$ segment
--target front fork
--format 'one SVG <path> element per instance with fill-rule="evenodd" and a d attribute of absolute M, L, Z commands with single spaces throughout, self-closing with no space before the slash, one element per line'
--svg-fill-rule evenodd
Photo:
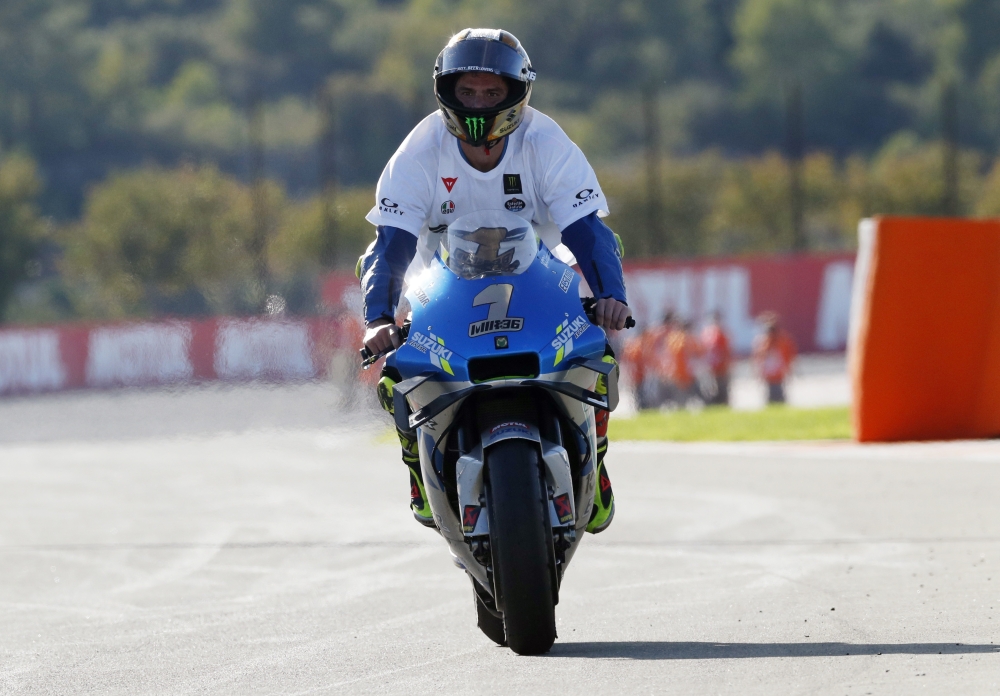
<path fill-rule="evenodd" d="M 484 485 L 484 448 L 510 438 L 527 439 L 538 444 L 543 466 L 542 486 L 547 495 L 556 569 L 553 588 L 557 595 L 558 585 L 590 518 L 596 492 L 597 424 L 593 408 L 574 402 L 563 403 L 568 410 L 561 421 L 554 403 L 543 398 L 539 412 L 539 426 L 529 423 L 515 423 L 516 427 L 496 432 L 496 428 L 478 431 L 468 411 L 455 404 L 457 418 L 453 425 L 459 455 L 455 467 L 458 506 L 456 511 L 449 497 L 443 474 L 444 453 L 439 450 L 440 436 L 426 428 L 418 428 L 415 433 L 416 449 L 409 436 L 404 447 L 408 456 L 418 456 L 426 496 L 438 531 L 448 540 L 459 563 L 486 588 L 492 588 L 488 514 L 483 514 L 486 504 Z M 378 387 L 379 402 L 391 414 L 394 406 L 393 387 L 401 378 L 395 368 L 385 365 Z M 568 414 L 579 408 L 580 425 Z M 578 462 L 570 462 L 567 438 Z"/>
<path fill-rule="evenodd" d="M 489 516 L 486 511 L 484 468 L 484 449 L 504 440 L 514 438 L 530 440 L 538 444 L 543 471 L 540 480 L 548 501 L 554 561 L 553 590 L 556 599 L 563 574 L 578 545 L 578 541 L 589 520 L 596 490 L 596 473 L 593 455 L 595 438 L 586 436 L 574 423 L 568 435 L 574 437 L 573 448 L 583 460 L 575 468 L 570 461 L 571 455 L 563 443 L 562 427 L 558 418 L 545 419 L 547 409 L 542 409 L 542 429 L 527 423 L 516 423 L 505 432 L 483 431 L 471 451 L 465 451 L 462 442 L 469 440 L 467 431 L 463 434 L 463 424 L 457 425 L 460 455 L 456 464 L 456 480 L 463 532 L 469 551 L 486 575 L 480 581 L 484 587 L 492 588 L 492 560 L 489 543 Z M 588 432 L 594 433 L 594 421 L 588 418 Z M 576 486 L 574 480 L 574 468 L 578 471 Z"/>

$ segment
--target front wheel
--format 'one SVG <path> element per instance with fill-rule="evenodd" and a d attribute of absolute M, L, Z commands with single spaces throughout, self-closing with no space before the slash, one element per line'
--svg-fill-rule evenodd
<path fill-rule="evenodd" d="M 536 443 L 512 438 L 489 448 L 486 459 L 488 481 L 487 496 L 495 589 L 502 602 L 503 619 L 507 643 L 514 652 L 524 655 L 542 654 L 550 649 L 556 637 L 552 575 L 554 565 L 547 496 L 541 482 L 540 459 Z"/>

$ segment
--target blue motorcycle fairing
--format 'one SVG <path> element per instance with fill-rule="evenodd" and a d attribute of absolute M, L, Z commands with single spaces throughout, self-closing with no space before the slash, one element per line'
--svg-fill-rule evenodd
<path fill-rule="evenodd" d="M 570 368 L 569 359 L 576 357 L 600 359 L 604 353 L 606 338 L 603 330 L 591 323 L 583 311 L 579 296 L 579 276 L 571 267 L 555 258 L 541 243 L 538 255 L 528 268 L 518 275 L 491 276 L 469 280 L 460 278 L 447 268 L 439 256 L 407 287 L 406 296 L 413 312 L 407 342 L 395 352 L 393 362 L 404 379 L 433 370 L 438 382 L 469 382 L 468 359 L 529 353 L 539 354 L 540 375 Z"/>
<path fill-rule="evenodd" d="M 460 455 L 453 471 L 446 471 L 446 443 L 466 398 L 497 388 L 506 389 L 546 390 L 561 415 L 561 435 L 574 441 L 571 449 L 584 459 L 581 469 L 573 472 L 566 448 L 521 424 L 533 434 L 542 454 L 540 464 L 551 495 L 547 515 L 554 534 L 555 588 L 580 543 L 591 514 L 596 487 L 596 410 L 601 398 L 593 392 L 601 366 L 586 361 L 600 361 L 605 352 L 606 334 L 586 318 L 579 296 L 580 279 L 572 268 L 554 258 L 542 244 L 536 256 L 515 274 L 463 279 L 449 269 L 438 254 L 429 268 L 411 281 L 405 293 L 412 312 L 407 341 L 387 357 L 386 364 L 395 367 L 403 379 L 394 386 L 394 417 L 400 430 L 415 431 L 425 495 L 439 533 L 448 543 L 455 560 L 488 594 L 494 594 L 493 581 L 482 555 L 482 538 L 491 533 L 482 497 L 484 478 L 488 465 L 482 442 L 491 442 L 486 432 L 511 423 L 485 424 L 483 432 L 470 433 L 472 449 Z M 533 359 L 480 362 L 476 360 L 530 353 L 538 357 L 538 376 Z M 555 503 L 564 496 L 572 497 L 571 515 L 565 515 Z M 468 372 L 471 364 L 483 383 L 473 383 Z"/>

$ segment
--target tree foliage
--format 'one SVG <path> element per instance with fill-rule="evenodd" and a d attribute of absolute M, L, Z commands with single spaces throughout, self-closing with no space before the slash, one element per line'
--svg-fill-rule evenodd
<path fill-rule="evenodd" d="M 66 268 L 70 276 L 95 288 L 93 313 L 115 316 L 139 316 L 160 313 L 197 314 L 245 309 L 252 303 L 238 294 L 240 281 L 252 276 L 251 235 L 254 227 L 251 189 L 207 166 L 199 168 L 187 167 L 174 171 L 149 168 L 115 175 L 92 191 L 80 225 L 68 231 Z M 266 192 L 270 206 L 283 204 L 281 194 L 272 186 Z"/>
<path fill-rule="evenodd" d="M 531 103 L 555 118 L 597 166 L 614 211 L 608 223 L 626 238 L 631 255 L 738 253 L 788 249 L 791 237 L 786 101 L 793 88 L 803 94 L 805 224 L 810 249 L 850 247 L 858 217 L 876 213 L 938 214 L 944 211 L 942 96 L 948 88 L 957 93 L 961 208 L 966 214 L 1000 215 L 1000 173 L 989 167 L 1000 151 L 1000 8 L 996 0 L 5 0 L 0 4 L 0 145 L 21 155 L 3 158 L 0 170 L 20 183 L 3 193 L 1 309 L 30 261 L 49 275 L 62 251 L 66 285 L 79 313 L 104 316 L 254 311 L 261 292 L 302 285 L 323 268 L 351 265 L 372 233 L 363 216 L 371 202 L 371 188 L 394 149 L 416 122 L 434 110 L 430 66 L 449 35 L 467 26 L 503 26 L 521 38 L 539 74 Z M 639 164 L 649 131 L 658 131 L 663 157 L 659 203 L 665 234 L 649 232 L 647 186 Z M 64 230 L 40 247 L 36 206 Z M 653 95 L 657 122 L 644 122 L 643 95 Z"/>
<path fill-rule="evenodd" d="M 222 173 L 214 166 L 184 166 L 171 170 L 152 167 L 116 174 L 91 192 L 80 224 L 65 227 L 62 235 L 66 253 L 62 266 L 82 303 L 78 311 L 88 316 L 113 317 L 169 315 L 182 316 L 255 313 L 262 304 L 264 292 L 295 296 L 289 308 L 295 312 L 316 312 L 315 278 L 323 268 L 338 259 L 353 261 L 369 242 L 373 227 L 364 220 L 374 194 L 370 189 L 342 191 L 332 206 L 319 196 L 301 202 L 289 201 L 281 184 L 268 181 L 254 188 Z M 254 234 L 264 224 L 263 248 L 257 251 Z M 259 287 L 258 262 L 266 269 L 266 287 Z"/>
<path fill-rule="evenodd" d="M 32 268 L 43 228 L 37 212 L 35 202 L 40 186 L 35 164 L 28 156 L 16 154 L 0 157 L 0 321 L 4 320 L 4 311 L 11 296 L 19 283 L 33 273 Z"/>
<path fill-rule="evenodd" d="M 619 167 L 598 171 L 612 210 L 606 222 L 623 237 L 628 257 L 671 255 L 683 256 L 787 252 L 792 250 L 792 225 L 789 196 L 791 171 L 788 159 L 776 152 L 735 160 L 723 158 L 719 152 L 711 151 L 694 156 L 663 159 L 659 206 L 663 222 L 663 235 L 656 239 L 647 226 L 648 195 L 639 168 Z M 911 135 L 904 134 L 890 142 L 870 159 L 854 156 L 841 161 L 830 154 L 817 152 L 807 156 L 802 164 L 802 182 L 805 205 L 805 234 L 811 251 L 854 249 L 858 221 L 872 215 L 943 215 L 944 184 L 941 174 L 944 150 L 941 142 L 921 144 Z M 972 149 L 959 152 L 959 202 L 961 215 L 1000 218 L 1000 160 L 985 174 L 982 155 Z"/>
<path fill-rule="evenodd" d="M 641 147 L 642 129 L 631 105 L 639 88 L 658 85 L 665 143 L 681 153 L 716 148 L 727 154 L 762 154 L 783 144 L 783 102 L 790 83 L 803 84 L 808 144 L 841 155 L 874 153 L 895 133 L 905 130 L 932 141 L 940 131 L 938 98 L 946 81 L 958 86 L 963 141 L 993 154 L 1000 143 L 1000 11 L 993 0 L 419 0 L 7 0 L 0 5 L 0 142 L 28 151 L 38 161 L 47 183 L 41 203 L 46 212 L 70 219 L 81 211 L 85 189 L 114 171 L 147 160 L 169 168 L 182 160 L 207 161 L 240 178 L 248 179 L 249 111 L 260 103 L 266 116 L 263 140 L 269 176 L 280 179 L 296 194 L 318 190 L 324 181 L 315 146 L 319 132 L 332 125 L 337 134 L 336 180 L 346 186 L 372 183 L 390 151 L 417 120 L 433 110 L 430 75 L 433 58 L 451 33 L 465 26 L 501 24 L 521 37 L 540 73 L 534 103 L 566 123 L 570 134 L 599 159 L 614 161 Z M 322 113 L 320 94 L 336 84 L 333 112 Z"/>

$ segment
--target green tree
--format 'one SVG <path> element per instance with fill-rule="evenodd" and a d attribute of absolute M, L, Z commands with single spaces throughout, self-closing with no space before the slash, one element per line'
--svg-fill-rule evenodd
<path fill-rule="evenodd" d="M 82 41 L 87 9 L 85 3 L 77 0 L 4 0 L 0 5 L 0 135 L 5 141 L 27 148 L 37 156 L 50 156 L 54 151 L 78 148 L 86 144 L 92 111 L 87 92 L 82 82 L 83 73 L 93 59 L 94 51 Z"/>
<path fill-rule="evenodd" d="M 788 161 L 777 153 L 739 160 L 727 160 L 718 152 L 710 151 L 693 157 L 664 159 L 661 166 L 663 174 L 662 211 L 665 240 L 652 240 L 643 215 L 643 190 L 633 168 L 603 169 L 600 178 L 612 211 L 607 223 L 622 236 L 630 258 L 668 255 L 685 256 L 789 251 L 791 247 L 791 217 L 787 185 Z M 827 153 L 813 153 L 806 157 L 803 166 L 803 185 L 806 202 L 806 227 L 808 248 L 813 250 L 850 248 L 854 243 L 854 231 L 869 201 L 851 199 L 851 192 L 866 192 L 870 177 L 867 163 L 859 160 L 851 163 L 852 170 L 866 182 L 851 190 L 845 170 Z"/>
<path fill-rule="evenodd" d="M 40 187 L 40 183 L 35 162 L 25 155 L 15 154 L 0 158 L 0 323 L 4 318 L 4 312 L 17 285 L 28 277 L 29 264 L 34 260 L 42 228 L 35 203 Z"/>
<path fill-rule="evenodd" d="M 706 252 L 727 254 L 767 251 L 783 251 L 791 248 L 792 234 L 788 200 L 788 162 L 775 152 L 758 159 L 734 163 L 725 170 L 717 200 L 707 224 L 706 235 Z"/>
<path fill-rule="evenodd" d="M 911 215 L 934 216 L 943 214 L 945 189 L 943 168 L 944 148 L 942 142 L 922 143 L 911 134 L 904 133 L 897 136 L 884 146 L 871 162 L 867 187 L 867 215 Z M 966 215 L 975 209 L 982 184 L 982 157 L 973 151 L 961 151 L 959 158 L 959 211 Z"/>
<path fill-rule="evenodd" d="M 727 167 L 727 163 L 718 152 L 708 152 L 695 157 L 679 158 L 665 158 L 661 163 L 662 180 L 661 207 L 663 239 L 654 239 L 647 223 L 645 188 L 636 167 L 607 168 L 600 172 L 600 181 L 609 201 L 611 213 L 606 223 L 622 237 L 628 258 L 636 258 L 665 255 L 693 256 L 705 252 L 706 223 L 717 203 L 720 181 Z"/>
<path fill-rule="evenodd" d="M 270 266 L 278 278 L 285 282 L 298 275 L 322 273 L 324 259 L 333 259 L 339 267 L 353 269 L 357 258 L 374 238 L 375 229 L 365 218 L 375 200 L 374 189 L 365 187 L 339 191 L 332 208 L 334 237 L 331 241 L 326 232 L 329 212 L 320 196 L 290 205 L 269 246 L 268 257 Z M 328 248 L 331 243 L 335 248 Z"/>
<path fill-rule="evenodd" d="M 984 179 L 980 195 L 976 203 L 975 214 L 978 217 L 991 218 L 1000 218 L 1000 160 L 996 160 Z"/>
<path fill-rule="evenodd" d="M 770 93 L 777 86 L 795 81 L 821 84 L 842 73 L 849 67 L 851 56 L 850 47 L 846 45 L 843 34 L 848 21 L 844 11 L 847 4 L 839 0 L 744 0 L 736 18 L 736 31 L 738 43 L 733 54 L 733 61 L 746 77 L 748 87 L 755 92 Z"/>
<path fill-rule="evenodd" d="M 202 166 L 169 171 L 151 167 L 115 175 L 90 193 L 82 222 L 67 235 L 66 271 L 81 284 L 94 289 L 94 297 L 84 303 L 90 313 L 112 316 L 142 316 L 157 313 L 188 314 L 251 312 L 262 302 L 254 283 L 252 253 L 253 209 L 250 188 L 220 173 L 214 166 Z M 263 187 L 267 211 L 280 220 L 286 205 L 282 189 L 273 183 Z"/>

